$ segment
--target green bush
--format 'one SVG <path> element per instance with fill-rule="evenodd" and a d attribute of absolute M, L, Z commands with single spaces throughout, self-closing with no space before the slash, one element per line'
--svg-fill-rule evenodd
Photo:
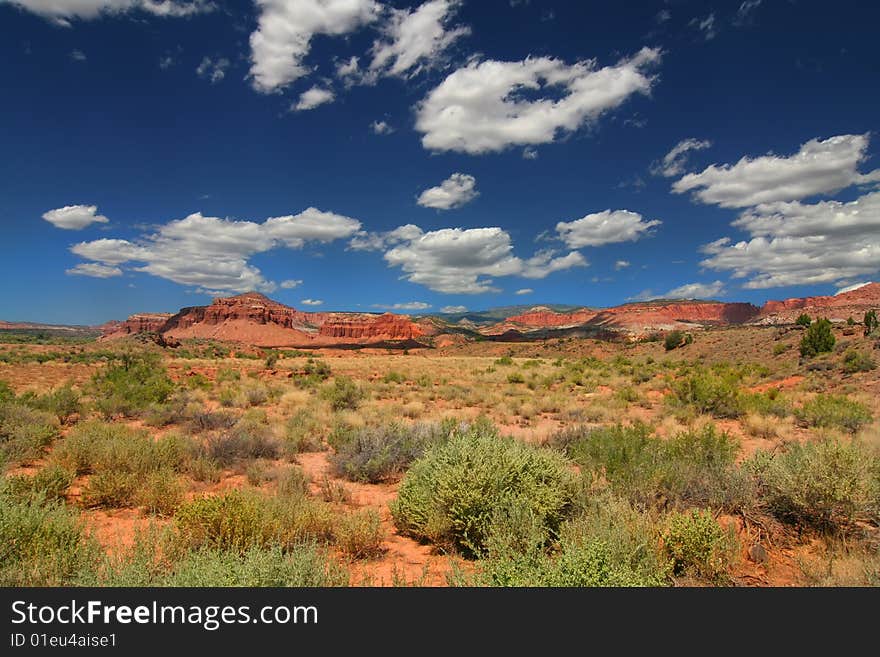
<path fill-rule="evenodd" d="M 821 353 L 830 352 L 833 350 L 836 340 L 833 334 L 831 322 L 825 318 L 814 321 L 808 328 L 800 343 L 800 355 L 807 358 L 811 358 Z"/>
<path fill-rule="evenodd" d="M 381 519 L 378 512 L 373 509 L 365 509 L 343 515 L 335 521 L 333 532 L 335 543 L 344 554 L 356 559 L 367 559 L 379 556 L 382 552 L 382 543 L 384 539 L 384 532 L 381 526 Z"/>
<path fill-rule="evenodd" d="M 392 515 L 400 532 L 438 544 L 458 548 L 471 557 L 485 552 L 487 536 L 496 510 L 515 503 L 522 503 L 535 513 L 548 537 L 556 532 L 571 506 L 574 478 L 567 460 L 555 451 L 524 444 L 514 440 L 500 437 L 495 429 L 485 423 L 478 423 L 452 437 L 448 442 L 431 448 L 414 463 L 402 481 L 397 498 L 391 505 Z"/>
<path fill-rule="evenodd" d="M 775 388 L 771 388 L 765 392 L 755 393 L 744 393 L 740 394 L 740 405 L 744 412 L 750 412 L 765 416 L 774 416 L 780 418 L 789 416 L 792 412 L 791 404 L 780 394 L 779 390 Z"/>
<path fill-rule="evenodd" d="M 445 441 L 456 428 L 455 423 L 448 421 L 440 424 L 418 424 L 410 426 L 394 423 L 377 427 L 367 427 L 355 431 L 350 439 L 338 445 L 336 453 L 329 459 L 336 474 L 352 481 L 375 483 L 397 478 L 418 458 L 430 447 Z"/>
<path fill-rule="evenodd" d="M 680 513 L 673 513 L 669 516 L 663 536 L 663 543 L 672 560 L 675 574 L 689 574 L 715 581 L 719 581 L 725 578 L 732 559 L 736 553 L 736 536 L 720 527 L 710 510 L 693 510 Z"/>
<path fill-rule="evenodd" d="M 3 481 L 1 494 L 6 495 L 18 501 L 25 501 L 31 499 L 39 499 L 52 502 L 63 500 L 74 479 L 73 472 L 55 464 L 51 464 L 39 469 L 34 475 L 19 475 L 8 477 Z"/>
<path fill-rule="evenodd" d="M 846 396 L 820 393 L 810 400 L 804 403 L 802 407 L 795 410 L 796 418 L 810 427 L 837 428 L 853 433 L 872 421 L 871 411 L 864 404 L 848 399 Z"/>
<path fill-rule="evenodd" d="M 37 395 L 33 393 L 26 393 L 18 398 L 18 402 L 33 408 L 45 411 L 55 416 L 61 424 L 66 424 L 76 415 L 82 413 L 82 405 L 80 395 L 69 384 L 58 388 L 44 395 Z"/>
<path fill-rule="evenodd" d="M 82 491 L 81 502 L 85 507 L 95 507 L 122 508 L 134 506 L 140 483 L 138 476 L 131 472 L 116 470 L 103 470 L 90 476 L 88 482 Z"/>
<path fill-rule="evenodd" d="M 305 410 L 300 410 L 286 421 L 284 434 L 286 451 L 291 454 L 320 451 L 324 448 L 321 435 L 322 426 L 311 413 Z"/>
<path fill-rule="evenodd" d="M 742 414 L 742 406 L 738 386 L 740 378 L 736 373 L 705 370 L 688 375 L 676 381 L 672 385 L 673 399 L 683 406 L 691 407 L 699 413 L 706 413 L 721 418 L 736 418 Z"/>
<path fill-rule="evenodd" d="M 16 396 L 14 392 L 7 382 L 3 380 L 0 380 L 0 404 L 4 404 L 8 402 L 14 401 Z"/>
<path fill-rule="evenodd" d="M 337 411 L 342 410 L 356 410 L 365 397 L 365 393 L 362 388 L 349 377 L 340 376 L 335 378 L 334 382 L 322 390 L 322 397 L 330 402 L 332 408 Z"/>
<path fill-rule="evenodd" d="M 776 356 L 780 355 L 791 349 L 792 345 L 788 343 L 777 343 L 773 348 L 773 355 Z"/>
<path fill-rule="evenodd" d="M 187 461 L 185 468 L 186 473 L 196 481 L 214 483 L 220 482 L 222 472 L 216 461 L 207 456 L 197 456 Z"/>
<path fill-rule="evenodd" d="M 844 354 L 843 363 L 843 369 L 845 373 L 853 373 L 870 371 L 876 368 L 876 364 L 871 355 L 861 351 L 850 349 Z"/>
<path fill-rule="evenodd" d="M 184 488 L 176 472 L 166 468 L 148 474 L 145 480 L 140 485 L 135 498 L 138 505 L 143 506 L 147 513 L 159 516 L 171 516 L 182 503 L 184 495 Z"/>
<path fill-rule="evenodd" d="M 811 325 L 812 321 L 811 317 L 807 313 L 803 313 L 799 315 L 795 322 L 796 325 L 807 327 Z"/>
<path fill-rule="evenodd" d="M 880 460 L 858 442 L 846 442 L 828 438 L 818 441 L 791 445 L 782 454 L 771 456 L 760 454 L 749 464 L 761 481 L 764 496 L 772 512 L 783 520 L 803 523 L 827 529 L 848 526 L 855 520 L 860 518 L 877 520 L 878 513 Z"/>
<path fill-rule="evenodd" d="M 176 538 L 177 545 L 190 549 L 214 549 L 234 551 L 242 554 L 251 548 L 278 546 L 286 550 L 303 541 L 328 539 L 331 535 L 332 518 L 329 510 L 324 504 L 302 497 L 270 498 L 256 492 L 233 491 L 223 495 L 197 498 L 180 506 L 175 514 Z"/>
<path fill-rule="evenodd" d="M 210 437 L 205 443 L 206 456 L 222 467 L 227 467 L 239 461 L 259 458 L 274 459 L 281 454 L 281 443 L 272 433 L 269 427 L 258 423 L 242 420 L 229 431 Z"/>
<path fill-rule="evenodd" d="M 300 466 L 292 466 L 277 480 L 278 494 L 284 496 L 302 497 L 308 494 L 311 480 L 307 473 Z"/>
<path fill-rule="evenodd" d="M 880 326 L 880 321 L 878 321 L 877 313 L 874 309 L 866 312 L 863 319 L 864 329 L 864 334 L 866 337 L 872 335 Z"/>
<path fill-rule="evenodd" d="M 61 503 L 47 503 L 39 499 L 18 500 L 0 493 L 0 582 L 0 586 L 13 587 L 52 586 L 69 585 L 75 583 L 78 576 L 92 566 L 96 558 L 96 546 L 88 537 L 78 514 Z"/>
<path fill-rule="evenodd" d="M 93 376 L 91 393 L 94 399 L 94 407 L 107 417 L 121 415 L 127 417 L 135 416 L 146 409 L 152 404 L 165 402 L 174 391 L 174 384 L 168 376 L 157 354 L 145 353 L 124 354 L 118 364 L 111 364 L 103 371 Z"/>
<path fill-rule="evenodd" d="M 18 403 L 0 403 L 0 463 L 24 462 L 38 458 L 43 454 L 44 450 L 59 434 L 59 428 L 56 420 L 48 413 L 17 404 Z"/>
<path fill-rule="evenodd" d="M 507 377 L 507 382 L 513 384 L 520 384 L 525 382 L 524 376 L 519 372 L 511 372 Z"/>
<path fill-rule="evenodd" d="M 683 345 L 685 340 L 685 333 L 679 330 L 674 330 L 668 333 L 667 333 L 664 339 L 664 347 L 666 351 L 671 351 Z"/>

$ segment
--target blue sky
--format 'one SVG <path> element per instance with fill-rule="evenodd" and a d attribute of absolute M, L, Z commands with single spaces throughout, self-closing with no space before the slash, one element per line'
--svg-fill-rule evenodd
<path fill-rule="evenodd" d="M 880 262 L 880 63 L 875 46 L 880 4 L 860 2 L 662 0 L 626 3 L 507 0 L 400 2 L 366 0 L 0 0 L 0 271 L 5 281 L 0 318 L 65 323 L 98 323 L 140 311 L 169 311 L 253 288 L 303 309 L 426 312 L 552 302 L 604 306 L 661 295 L 752 301 L 825 293 L 875 279 Z"/>

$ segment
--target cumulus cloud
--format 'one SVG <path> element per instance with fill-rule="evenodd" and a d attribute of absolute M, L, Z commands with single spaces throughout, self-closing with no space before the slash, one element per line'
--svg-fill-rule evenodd
<path fill-rule="evenodd" d="M 424 207 L 446 210 L 461 207 L 474 199 L 480 194 L 475 190 L 476 180 L 472 175 L 460 173 L 453 173 L 449 178 L 445 180 L 438 186 L 432 187 L 423 191 L 418 198 L 417 204 Z"/>
<path fill-rule="evenodd" d="M 360 230 L 361 223 L 353 218 L 309 208 L 299 214 L 270 218 L 262 223 L 207 217 L 199 213 L 160 226 L 155 233 L 145 235 L 134 242 L 120 239 L 102 239 L 75 244 L 70 250 L 85 259 L 106 265 L 119 265 L 125 263 L 144 263 L 132 269 L 182 284 L 198 288 L 226 292 L 243 292 L 251 290 L 270 292 L 277 287 L 274 282 L 266 280 L 259 269 L 249 263 L 249 259 L 256 254 L 280 247 L 300 249 L 308 242 L 324 243 L 350 237 Z M 286 281 L 286 288 L 294 287 L 300 281 Z"/>
<path fill-rule="evenodd" d="M 522 296 L 531 294 L 535 291 L 531 288 L 523 288 L 515 291 L 515 295 Z"/>
<path fill-rule="evenodd" d="M 230 61 L 228 59 L 221 57 L 214 59 L 205 55 L 196 70 L 198 76 L 209 81 L 214 84 L 223 80 L 230 65 Z"/>
<path fill-rule="evenodd" d="M 417 301 L 413 301 L 411 302 L 396 303 L 391 305 L 385 304 L 373 304 L 373 307 L 378 308 L 382 308 L 394 310 L 400 310 L 415 311 L 424 310 L 431 308 L 431 304 Z"/>
<path fill-rule="evenodd" d="M 644 220 L 641 214 L 625 210 L 606 210 L 601 212 L 590 214 L 574 221 L 557 223 L 556 230 L 559 236 L 569 248 L 575 249 L 587 246 L 594 247 L 612 243 L 635 241 L 650 234 L 650 229 L 661 224 L 659 220 Z"/>
<path fill-rule="evenodd" d="M 110 220 L 102 215 L 97 214 L 97 206 L 93 205 L 70 205 L 48 211 L 42 215 L 42 218 L 55 226 L 59 228 L 71 230 L 80 230 L 94 223 L 106 223 Z"/>
<path fill-rule="evenodd" d="M 285 280 L 280 283 L 279 287 L 283 289 L 292 289 L 300 286 L 304 282 L 299 279 L 293 280 L 295 279 L 288 279 L 290 280 Z"/>
<path fill-rule="evenodd" d="M 467 307 L 462 305 L 448 305 L 441 308 L 441 313 L 448 314 L 454 314 L 467 312 Z"/>
<path fill-rule="evenodd" d="M 394 132 L 394 128 L 384 121 L 380 121 L 376 120 L 370 124 L 370 128 L 373 133 L 377 135 L 385 135 L 390 134 Z"/>
<path fill-rule="evenodd" d="M 734 278 L 747 279 L 743 287 L 753 289 L 826 283 L 856 279 L 874 274 L 880 269 L 880 191 L 866 194 L 851 202 L 829 201 L 807 204 L 796 201 L 761 204 L 741 215 L 732 225 L 749 233 L 751 239 L 734 243 L 727 236 L 704 246 L 702 250 L 709 256 L 701 264 L 715 270 L 732 271 Z"/>
<path fill-rule="evenodd" d="M 422 69 L 433 66 L 452 43 L 471 31 L 467 26 L 451 26 L 454 15 L 461 3 L 460 0 L 431 0 L 414 9 L 391 9 L 389 18 L 382 28 L 383 38 L 374 42 L 372 50 L 373 57 L 369 68 L 374 71 L 383 71 L 390 75 L 402 77 L 419 73 Z"/>
<path fill-rule="evenodd" d="M 651 290 L 644 290 L 637 294 L 627 298 L 627 301 L 649 301 L 659 299 L 708 299 L 723 296 L 726 292 L 723 282 L 717 280 L 710 283 L 688 283 L 672 289 L 664 293 L 655 293 Z"/>
<path fill-rule="evenodd" d="M 257 29 L 250 35 L 251 59 L 251 74 L 253 86 L 259 92 L 267 93 L 282 89 L 310 72 L 304 61 L 310 51 L 312 38 L 316 35 L 339 36 L 353 32 L 377 19 L 381 10 L 381 5 L 373 0 L 255 0 L 260 12 Z"/>
<path fill-rule="evenodd" d="M 201 0 L 182 1 L 166 0 L 6 0 L 6 2 L 65 26 L 69 25 L 71 19 L 91 20 L 103 15 L 119 14 L 134 10 L 138 10 L 162 17 L 181 17 L 211 11 L 215 8 L 212 2 Z"/>
<path fill-rule="evenodd" d="M 711 141 L 692 138 L 688 138 L 679 142 L 665 155 L 661 161 L 652 163 L 650 170 L 653 175 L 668 177 L 672 177 L 680 175 L 684 172 L 690 152 L 703 150 L 712 146 Z"/>
<path fill-rule="evenodd" d="M 880 182 L 880 168 L 864 175 L 858 172 L 857 167 L 867 159 L 866 151 L 869 144 L 869 134 L 841 135 L 822 140 L 813 139 L 803 144 L 797 153 L 787 157 L 770 154 L 752 159 L 745 156 L 735 164 L 711 165 L 699 173 L 689 173 L 673 184 L 673 193 L 692 192 L 696 201 L 731 208 L 747 207 L 779 201 L 793 201 L 820 194 L 834 193 L 850 186 Z"/>
<path fill-rule="evenodd" d="M 123 272 L 120 268 L 113 266 L 96 263 L 81 263 L 65 271 L 66 275 L 79 275 L 100 278 L 107 278 L 121 276 Z"/>
<path fill-rule="evenodd" d="M 335 98 L 335 93 L 331 90 L 316 86 L 313 87 L 302 93 L 297 103 L 291 109 L 294 111 L 299 111 L 310 110 L 324 104 L 333 102 Z"/>
<path fill-rule="evenodd" d="M 619 271 L 626 268 L 630 267 L 631 263 L 629 261 L 623 260 L 617 260 L 614 265 L 614 269 Z"/>
<path fill-rule="evenodd" d="M 584 61 L 569 65 L 557 59 L 542 57 L 509 62 L 491 60 L 473 61 L 452 73 L 417 105 L 416 129 L 423 134 L 422 145 L 429 150 L 462 152 L 477 154 L 503 150 L 511 146 L 529 146 L 553 142 L 560 133 L 572 132 L 619 105 L 636 93 L 649 94 L 655 78 L 647 72 L 661 58 L 659 49 L 643 48 L 639 53 L 612 66 L 597 69 L 595 61 Z"/>
<path fill-rule="evenodd" d="M 457 294 L 476 294 L 497 291 L 493 284 L 493 278 L 503 276 L 521 276 L 529 278 L 543 278 L 555 271 L 588 265 L 580 253 L 574 252 L 557 258 L 552 251 L 542 252 L 527 260 L 514 256 L 510 234 L 498 227 L 468 229 L 448 228 L 425 232 L 417 227 L 410 225 L 397 229 L 396 245 L 385 252 L 384 258 L 390 266 L 401 268 L 405 279 L 438 292 Z"/>
<path fill-rule="evenodd" d="M 538 153 L 536 149 L 531 147 L 527 147 L 523 149 L 522 155 L 523 159 L 531 160 L 535 160 L 539 157 Z"/>
<path fill-rule="evenodd" d="M 324 304 L 323 300 L 319 300 L 307 298 L 301 300 L 301 304 L 308 306 L 318 306 Z"/>

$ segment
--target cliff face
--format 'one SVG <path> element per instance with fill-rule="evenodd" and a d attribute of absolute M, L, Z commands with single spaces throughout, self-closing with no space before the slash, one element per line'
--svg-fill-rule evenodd
<path fill-rule="evenodd" d="M 761 309 L 758 322 L 773 324 L 794 322 L 800 314 L 819 315 L 831 319 L 844 320 L 851 316 L 860 321 L 865 311 L 880 308 L 880 283 L 870 283 L 856 289 L 835 295 L 785 299 L 780 301 L 767 301 Z"/>
<path fill-rule="evenodd" d="M 559 313 L 546 308 L 539 307 L 533 309 L 528 312 L 506 318 L 506 321 L 513 323 L 531 327 L 550 327 L 576 325 L 588 322 L 596 316 L 597 312 L 591 310 L 585 309 L 569 313 Z"/>
<path fill-rule="evenodd" d="M 198 324 L 209 326 L 218 326 L 228 321 L 241 320 L 258 325 L 275 325 L 282 328 L 305 329 L 320 321 L 325 314 L 319 313 L 305 313 L 274 301 L 259 293 L 248 293 L 231 297 L 214 299 L 210 306 L 200 306 L 184 308 L 168 320 L 165 330 L 170 331 L 185 330 Z"/>
<path fill-rule="evenodd" d="M 329 319 L 320 326 L 319 335 L 323 337 L 356 339 L 399 340 L 411 340 L 426 334 L 426 329 L 408 318 L 388 313 L 377 317 L 368 315 L 351 317 L 337 316 Z"/>
<path fill-rule="evenodd" d="M 101 327 L 103 338 L 115 338 L 140 333 L 161 333 L 166 323 L 172 315 L 169 313 L 144 313 L 132 315 L 124 321 L 118 322 L 109 322 Z"/>

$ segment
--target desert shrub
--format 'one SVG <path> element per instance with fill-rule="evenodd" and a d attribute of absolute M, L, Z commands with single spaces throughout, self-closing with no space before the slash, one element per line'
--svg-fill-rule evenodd
<path fill-rule="evenodd" d="M 684 345 L 685 336 L 684 332 L 677 330 L 673 330 L 666 334 L 664 341 L 664 347 L 666 351 L 670 351 Z"/>
<path fill-rule="evenodd" d="M 56 420 L 48 413 L 21 405 L 9 402 L 0 404 L 0 466 L 4 463 L 28 461 L 39 457 L 43 451 L 59 434 L 59 428 Z"/>
<path fill-rule="evenodd" d="M 277 479 L 278 494 L 284 496 L 292 496 L 297 497 L 307 495 L 309 490 L 310 478 L 306 472 L 299 466 L 293 466 Z"/>
<path fill-rule="evenodd" d="M 591 499 L 590 509 L 580 517 L 563 525 L 559 542 L 553 551 L 545 549 L 542 544 L 543 532 L 534 514 L 521 507 L 513 509 L 508 521 L 496 521 L 488 542 L 487 557 L 478 563 L 478 572 L 473 583 L 495 586 L 662 586 L 669 582 L 670 564 L 659 548 L 658 534 L 651 519 L 618 498 L 604 496 Z"/>
<path fill-rule="evenodd" d="M 343 515 L 335 521 L 333 532 L 335 542 L 342 552 L 355 559 L 367 559 L 381 555 L 384 535 L 379 514 L 375 509 L 365 509 Z"/>
<path fill-rule="evenodd" d="M 91 567 L 96 557 L 96 547 L 88 537 L 78 514 L 61 503 L 48 503 L 39 499 L 17 500 L 5 494 L 0 495 L 0 587 L 58 586 L 74 583 L 79 573 Z"/>
<path fill-rule="evenodd" d="M 32 475 L 17 475 L 6 478 L 3 482 L 1 495 L 7 495 L 11 498 L 20 501 L 24 501 L 32 499 L 38 499 L 51 502 L 63 500 L 67 491 L 74 480 L 74 472 L 55 464 L 51 464 L 42 468 Z"/>
<path fill-rule="evenodd" d="M 165 468 L 148 474 L 145 479 L 140 485 L 135 497 L 137 504 L 144 507 L 147 513 L 160 516 L 171 516 L 183 501 L 184 489 L 177 474 L 172 470 Z"/>
<path fill-rule="evenodd" d="M 744 393 L 739 395 L 739 401 L 741 409 L 745 412 L 750 412 L 764 416 L 774 416 L 780 418 L 788 416 L 793 412 L 790 403 L 779 392 L 775 387 L 765 392 L 757 393 Z"/>
<path fill-rule="evenodd" d="M 81 494 L 81 503 L 87 507 L 123 508 L 133 506 L 141 484 L 138 476 L 132 472 L 116 470 L 104 470 L 91 475 Z"/>
<path fill-rule="evenodd" d="M 520 384 L 525 382 L 524 376 L 519 372 L 511 372 L 507 377 L 507 382 L 513 384 Z"/>
<path fill-rule="evenodd" d="M 837 428 L 853 433 L 872 420 L 871 411 L 865 405 L 850 399 L 843 395 L 824 394 L 820 393 L 810 400 L 804 403 L 802 407 L 795 410 L 796 418 L 810 427 Z"/>
<path fill-rule="evenodd" d="M 257 587 L 317 587 L 348 586 L 349 574 L 343 567 L 331 559 L 325 550 L 312 543 L 305 543 L 286 550 L 275 547 L 264 548 L 258 547 L 249 548 L 242 553 L 212 549 L 201 550 L 190 552 L 173 565 L 172 571 L 161 580 L 160 584 L 165 586 L 208 587 L 230 586 Z"/>
<path fill-rule="evenodd" d="M 402 481 L 397 498 L 391 505 L 392 514 L 399 531 L 437 544 L 455 547 L 472 556 L 483 553 L 495 510 L 518 501 L 536 513 L 548 537 L 556 532 L 571 506 L 574 478 L 567 460 L 556 451 L 536 447 L 501 437 L 488 423 L 476 423 L 467 430 L 456 434 L 447 442 L 431 448 L 415 462 Z"/>
<path fill-rule="evenodd" d="M 187 419 L 187 427 L 196 432 L 201 432 L 228 429 L 234 426 L 238 420 L 235 415 L 227 412 L 214 412 L 198 409 L 191 413 Z"/>
<path fill-rule="evenodd" d="M 669 515 L 663 535 L 664 546 L 672 560 L 675 574 L 690 574 L 716 582 L 724 579 L 736 551 L 736 542 L 735 535 L 723 529 L 709 510 L 693 509 L 682 513 L 675 512 Z"/>
<path fill-rule="evenodd" d="M 812 321 L 811 317 L 807 313 L 803 313 L 799 315 L 795 322 L 796 325 L 807 327 L 811 325 Z"/>
<path fill-rule="evenodd" d="M 512 366 L 514 363 L 513 359 L 509 356 L 504 356 L 494 361 L 496 365 L 508 366 Z"/>
<path fill-rule="evenodd" d="M 738 388 L 739 378 L 736 373 L 705 370 L 691 374 L 676 381 L 672 385 L 673 398 L 678 404 L 692 408 L 699 413 L 705 413 L 721 418 L 736 418 L 743 412 Z"/>
<path fill-rule="evenodd" d="M 278 546 L 285 550 L 306 540 L 325 540 L 331 536 L 332 516 L 326 506 L 305 497 L 270 498 L 256 492 L 244 491 L 233 491 L 223 495 L 197 498 L 185 503 L 179 507 L 175 515 L 176 536 L 174 541 L 178 549 L 215 549 L 232 551 L 242 554 L 251 548 Z"/>
<path fill-rule="evenodd" d="M 831 322 L 825 318 L 814 321 L 808 328 L 800 343 L 800 355 L 807 358 L 811 358 L 821 353 L 833 351 L 836 340 L 833 334 Z"/>
<path fill-rule="evenodd" d="M 382 381 L 385 383 L 393 383 L 400 384 L 406 382 L 406 376 L 399 372 L 395 371 L 389 371 L 383 376 Z"/>
<path fill-rule="evenodd" d="M 858 442 L 846 442 L 828 438 L 819 441 L 792 444 L 782 453 L 771 457 L 765 454 L 758 455 L 748 464 L 756 473 L 761 484 L 763 495 L 771 511 L 783 520 L 808 524 L 827 529 L 846 526 L 856 519 L 869 517 L 878 513 L 877 507 L 880 461 Z"/>
<path fill-rule="evenodd" d="M 120 415 L 128 417 L 135 416 L 153 404 L 165 402 L 174 391 L 174 384 L 168 376 L 159 356 L 151 353 L 123 354 L 119 363 L 108 365 L 105 370 L 94 375 L 92 379 L 91 390 L 95 408 L 106 417 Z"/>
<path fill-rule="evenodd" d="M 32 393 L 26 393 L 18 398 L 18 402 L 32 408 L 45 411 L 56 417 L 61 424 L 66 424 L 76 415 L 82 413 L 82 405 L 79 393 L 68 384 L 55 389 L 44 395 L 36 395 Z"/>
<path fill-rule="evenodd" d="M 328 401 L 333 409 L 337 411 L 342 410 L 356 410 L 365 397 L 365 391 L 354 381 L 350 377 L 338 376 L 331 385 L 327 386 L 321 391 L 322 397 Z"/>
<path fill-rule="evenodd" d="M 244 407 L 252 406 L 259 406 L 266 403 L 269 399 L 270 393 L 266 386 L 261 384 L 252 384 L 244 387 L 242 391 L 242 397 L 239 404 Z"/>
<path fill-rule="evenodd" d="M 880 326 L 880 321 L 878 321 L 877 312 L 874 310 L 870 310 L 865 313 L 863 321 L 864 327 L 864 336 L 871 336 Z"/>
<path fill-rule="evenodd" d="M 205 442 L 206 455 L 222 467 L 227 467 L 238 461 L 259 458 L 274 459 L 278 457 L 281 451 L 281 443 L 272 433 L 267 426 L 253 422 L 241 421 L 230 430 L 211 437 Z"/>
<path fill-rule="evenodd" d="M 864 352 L 850 349 L 844 354 L 843 363 L 843 369 L 845 373 L 853 373 L 870 371 L 876 368 L 876 363 L 870 355 Z"/>
<path fill-rule="evenodd" d="M 248 482 L 251 486 L 259 487 L 267 481 L 268 481 L 268 474 L 265 465 L 259 461 L 253 461 L 246 466 L 245 475 Z"/>
<path fill-rule="evenodd" d="M 792 345 L 788 343 L 776 343 L 773 348 L 773 355 L 776 356 L 780 355 L 791 349 Z"/>
<path fill-rule="evenodd" d="M 184 471 L 196 481 L 215 483 L 219 482 L 221 478 L 221 470 L 216 461 L 206 456 L 197 456 L 187 461 Z"/>
<path fill-rule="evenodd" d="M 340 444 L 330 460 L 336 474 L 353 481 L 376 483 L 398 477 L 431 446 L 445 441 L 456 428 L 455 422 L 448 421 L 440 424 L 417 424 L 409 426 L 396 423 L 375 427 L 366 427 L 355 431 L 351 439 Z"/>
<path fill-rule="evenodd" d="M 318 485 L 321 497 L 325 502 L 341 504 L 351 503 L 352 499 L 351 491 L 342 483 L 331 479 L 325 474 L 318 483 Z"/>
<path fill-rule="evenodd" d="M 322 426 L 312 414 L 305 410 L 300 410 L 287 420 L 284 427 L 285 449 L 292 454 L 319 451 L 324 448 L 321 436 L 321 430 Z"/>
<path fill-rule="evenodd" d="M 265 367 L 271 369 L 275 367 L 279 360 L 280 356 L 279 351 L 271 350 L 268 354 L 265 360 Z"/>
<path fill-rule="evenodd" d="M 3 403 L 14 401 L 16 396 L 15 393 L 7 382 L 3 380 L 0 380 L 0 404 L 5 404 Z"/>
<path fill-rule="evenodd" d="M 630 426 L 621 425 L 596 428 L 585 427 L 570 429 L 551 437 L 550 444 L 561 448 L 592 477 L 607 484 L 616 493 L 636 503 L 648 505 L 710 504 L 735 509 L 747 504 L 752 495 L 750 479 L 734 466 L 738 443 L 726 433 L 720 432 L 710 425 L 665 439 L 652 435 L 649 426 L 638 423 Z"/>

